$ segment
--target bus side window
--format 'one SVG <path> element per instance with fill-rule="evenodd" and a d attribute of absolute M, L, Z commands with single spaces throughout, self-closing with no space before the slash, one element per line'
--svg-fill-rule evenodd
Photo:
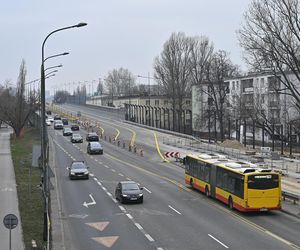
<path fill-rule="evenodd" d="M 183 165 L 186 165 L 187 161 L 186 157 L 184 157 L 182 161 Z"/>

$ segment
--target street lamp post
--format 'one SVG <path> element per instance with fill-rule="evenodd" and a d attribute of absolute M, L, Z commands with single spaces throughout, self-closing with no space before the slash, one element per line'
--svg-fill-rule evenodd
<path fill-rule="evenodd" d="M 79 24 L 58 29 L 55 30 L 49 33 L 44 40 L 42 44 L 42 49 L 41 72 L 41 156 L 42 162 L 41 160 L 43 171 L 43 178 L 44 184 L 43 182 L 44 200 L 44 227 L 43 236 L 44 240 L 48 242 L 49 245 L 48 223 L 49 199 L 49 185 L 48 180 L 49 174 L 49 170 L 46 164 L 47 164 L 46 154 L 47 140 L 46 128 L 45 119 L 45 75 L 44 64 L 47 59 L 52 58 L 48 56 L 45 60 L 44 53 L 44 47 L 47 40 L 51 35 L 57 32 L 73 28 L 81 27 L 87 25 L 86 23 L 79 23 Z"/>

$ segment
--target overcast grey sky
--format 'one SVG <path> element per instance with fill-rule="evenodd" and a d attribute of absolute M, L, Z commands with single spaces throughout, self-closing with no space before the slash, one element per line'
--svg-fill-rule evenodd
<path fill-rule="evenodd" d="M 56 76 L 48 79 L 46 89 L 57 87 L 71 89 L 80 81 L 97 81 L 106 76 L 108 71 L 121 67 L 127 68 L 135 75 L 147 75 L 147 71 L 153 73 L 152 67 L 154 58 L 161 53 L 165 41 L 169 38 L 172 32 L 184 32 L 188 35 L 206 35 L 214 44 L 216 49 L 220 49 L 228 51 L 233 62 L 240 65 L 245 69 L 242 59 L 236 33 L 243 21 L 243 14 L 246 10 L 251 0 L 105 0 L 58 0 L 44 1 L 36 0 L 16 1 L 1 1 L 0 6 L 0 85 L 9 78 L 14 84 L 17 80 L 21 60 L 25 59 L 27 70 L 27 82 L 39 78 L 41 59 L 41 45 L 46 35 L 55 29 L 76 24 L 80 22 L 87 22 L 88 26 L 56 33 L 48 39 L 45 49 L 45 57 L 67 51 L 71 54 L 46 61 L 46 67 L 63 64 Z M 145 83 L 146 79 L 136 79 L 141 83 Z"/>

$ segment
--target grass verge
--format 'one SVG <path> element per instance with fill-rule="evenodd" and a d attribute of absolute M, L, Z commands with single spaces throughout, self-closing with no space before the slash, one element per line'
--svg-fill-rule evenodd
<path fill-rule="evenodd" d="M 38 247 L 35 249 L 43 249 L 43 197 L 42 190 L 39 186 L 41 179 L 41 171 L 39 168 L 31 167 L 32 145 L 35 144 L 40 144 L 39 130 L 30 128 L 25 130 L 24 137 L 19 139 L 11 138 L 11 150 L 16 179 L 18 199 L 22 226 L 25 249 L 32 249 L 32 242 L 33 238 L 36 242 Z"/>

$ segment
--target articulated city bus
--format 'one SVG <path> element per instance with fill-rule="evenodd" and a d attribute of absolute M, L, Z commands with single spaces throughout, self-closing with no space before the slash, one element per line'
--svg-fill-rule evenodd
<path fill-rule="evenodd" d="M 185 183 L 198 190 L 204 193 L 209 197 L 217 199 L 226 204 L 232 209 L 234 208 L 243 212 L 258 211 L 281 210 L 281 175 L 268 169 L 260 169 L 257 165 L 247 162 L 233 160 L 217 154 L 207 154 L 203 153 L 198 155 L 187 155 L 184 162 L 185 166 Z"/>

